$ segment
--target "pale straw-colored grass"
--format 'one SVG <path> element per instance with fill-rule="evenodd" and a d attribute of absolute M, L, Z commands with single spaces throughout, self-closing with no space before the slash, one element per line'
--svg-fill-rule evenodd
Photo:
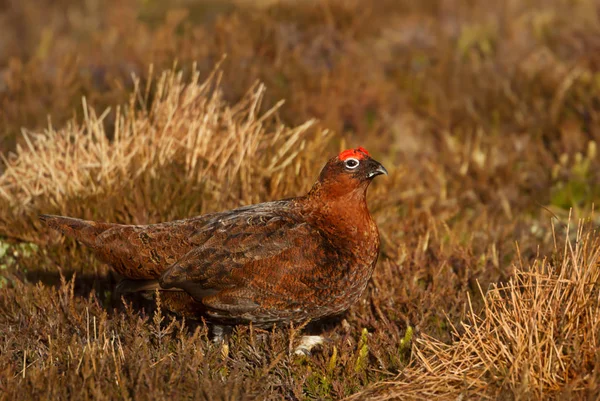
<path fill-rule="evenodd" d="M 591 387 L 597 380 L 600 342 L 600 237 L 596 231 L 586 231 L 581 223 L 574 242 L 566 241 L 560 257 L 538 259 L 530 266 L 516 265 L 514 277 L 506 283 L 493 284 L 484 295 L 484 306 L 481 312 L 474 311 L 469 297 L 468 302 L 468 316 L 462 327 L 453 329 L 457 341 L 449 345 L 424 334 L 414 345 L 415 361 L 393 382 L 382 383 L 364 393 L 359 393 L 356 397 L 378 400 L 395 399 L 463 399 L 470 398 L 547 399 L 561 396 L 585 399 L 599 390 Z"/>
<path fill-rule="evenodd" d="M 236 183 L 242 193 L 249 191 L 249 177 L 269 177 L 273 187 L 282 182 L 282 171 L 289 167 L 301 168 L 293 164 L 306 145 L 306 134 L 314 121 L 309 121 L 295 128 L 289 128 L 277 122 L 275 113 L 283 102 L 265 112 L 261 112 L 261 104 L 265 90 L 264 85 L 256 83 L 240 102 L 232 106 L 225 102 L 219 89 L 220 73 L 215 71 L 204 83 L 199 83 L 199 73 L 192 71 L 192 79 L 185 79 L 182 73 L 173 70 L 162 73 L 157 79 L 150 79 L 142 88 L 138 79 L 128 105 L 116 108 L 112 139 L 107 135 L 105 121 L 111 110 L 98 115 L 84 102 L 84 118 L 81 124 L 72 122 L 58 131 L 51 127 L 40 133 L 24 132 L 26 146 L 18 146 L 15 153 L 3 157 L 6 171 L 0 177 L 0 197 L 18 212 L 35 206 L 36 200 L 60 209 L 67 198 L 109 193 L 142 174 L 155 175 L 171 163 L 184 164 L 185 181 L 192 184 L 201 182 L 214 192 L 222 191 L 225 185 L 229 187 Z"/>

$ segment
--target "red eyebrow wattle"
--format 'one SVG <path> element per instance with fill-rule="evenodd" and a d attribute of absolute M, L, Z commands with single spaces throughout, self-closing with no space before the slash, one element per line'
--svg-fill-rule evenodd
<path fill-rule="evenodd" d="M 355 158 L 359 160 L 361 160 L 365 158 L 365 156 L 369 156 L 369 152 L 364 148 L 363 147 L 359 147 L 355 149 L 350 149 L 342 151 L 339 155 L 338 158 L 343 161 L 349 158 Z"/>

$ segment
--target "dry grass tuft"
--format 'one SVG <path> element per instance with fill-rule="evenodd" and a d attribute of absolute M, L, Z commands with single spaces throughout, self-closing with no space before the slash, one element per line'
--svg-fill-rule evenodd
<path fill-rule="evenodd" d="M 128 105 L 118 108 L 112 117 L 113 129 L 107 133 L 107 118 L 111 113 L 109 108 L 99 116 L 84 103 L 84 119 L 82 124 L 72 122 L 58 131 L 51 127 L 43 133 L 24 132 L 25 146 L 17 146 L 15 153 L 4 159 L 6 172 L 0 176 L 0 193 L 12 213 L 0 213 L 0 226 L 9 233 L 19 217 L 28 212 L 52 209 L 56 213 L 69 214 L 68 200 L 84 197 L 103 197 L 124 191 L 126 184 L 143 176 L 154 181 L 171 167 L 177 166 L 177 175 L 172 181 L 179 181 L 187 187 L 180 191 L 187 192 L 196 187 L 203 187 L 203 196 L 221 204 L 258 202 L 262 196 L 255 190 L 263 186 L 268 196 L 277 196 L 306 186 L 306 182 L 289 179 L 289 175 L 307 171 L 313 175 L 315 166 L 307 166 L 305 154 L 318 154 L 325 132 L 307 144 L 308 133 L 315 122 L 310 120 L 295 128 L 288 128 L 277 121 L 276 113 L 283 101 L 264 113 L 260 113 L 265 87 L 260 84 L 254 85 L 239 103 L 230 106 L 226 103 L 219 88 L 220 72 L 216 71 L 203 83 L 199 83 L 199 75 L 194 68 L 190 81 L 183 78 L 183 73 L 172 70 L 162 73 L 154 83 L 152 74 L 143 88 L 138 79 Z"/>
<path fill-rule="evenodd" d="M 584 232 L 584 226 L 580 224 L 575 242 L 565 241 L 562 257 L 537 259 L 531 266 L 516 265 L 514 276 L 506 283 L 493 283 L 484 295 L 483 310 L 479 312 L 475 310 L 469 297 L 467 319 L 460 327 L 452 327 L 457 342 L 448 345 L 426 334 L 416 341 L 413 351 L 416 356 L 414 364 L 400 375 L 397 382 L 384 384 L 357 396 L 377 400 L 393 399 L 400 396 L 404 399 L 452 399 L 477 397 L 493 399 L 506 398 L 545 399 L 549 398 L 596 399 L 600 394 L 598 386 L 600 359 L 600 235 L 594 231 Z"/>

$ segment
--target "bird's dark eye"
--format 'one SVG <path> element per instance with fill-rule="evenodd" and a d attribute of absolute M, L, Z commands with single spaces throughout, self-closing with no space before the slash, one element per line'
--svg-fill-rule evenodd
<path fill-rule="evenodd" d="M 350 158 L 345 161 L 345 166 L 349 169 L 354 169 L 359 166 L 359 162 L 358 160 L 353 158 Z"/>

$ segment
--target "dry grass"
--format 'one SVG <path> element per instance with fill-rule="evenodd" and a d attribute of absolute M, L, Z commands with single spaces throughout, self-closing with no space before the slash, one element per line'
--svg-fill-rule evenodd
<path fill-rule="evenodd" d="M 109 108 L 100 117 L 84 103 L 84 118 L 81 124 L 72 122 L 60 130 L 48 129 L 41 134 L 24 132 L 25 146 L 17 145 L 15 152 L 5 159 L 5 172 L 0 178 L 0 194 L 12 212 L 0 218 L 5 234 L 26 240 L 22 226 L 16 229 L 15 213 L 19 216 L 45 208 L 60 214 L 74 213 L 68 206 L 68 199 L 87 197 L 99 197 L 122 192 L 129 182 L 145 177 L 150 180 L 164 174 L 169 168 L 177 170 L 182 192 L 187 193 L 202 186 L 204 198 L 222 205 L 257 202 L 265 195 L 252 190 L 268 180 L 265 190 L 270 197 L 277 196 L 301 185 L 298 181 L 286 179 L 291 174 L 307 173 L 315 175 L 315 167 L 307 166 L 305 154 L 316 154 L 327 132 L 311 136 L 307 145 L 307 132 L 315 122 L 309 121 L 292 129 L 276 123 L 275 114 L 281 103 L 261 114 L 260 109 L 265 87 L 259 84 L 253 86 L 238 104 L 230 106 L 224 102 L 218 86 L 219 72 L 201 84 L 197 73 L 194 69 L 191 81 L 185 82 L 181 73 L 170 71 L 161 74 L 156 83 L 150 78 L 144 88 L 139 88 L 139 80 L 128 104 L 115 112 L 113 130 L 107 134 L 105 121 Z M 248 163 L 257 153 L 262 156 Z M 139 220 L 149 216 L 133 216 Z"/>
<path fill-rule="evenodd" d="M 600 196 L 600 83 L 598 5 L 590 0 L 481 3 L 466 1 L 343 1 L 261 2 L 259 8 L 247 1 L 66 1 L 12 1 L 0 11 L 0 333 L 0 399 L 256 399 L 425 398 L 448 399 L 597 399 L 600 387 L 598 257 L 598 217 L 592 211 Z M 139 297 L 115 298 L 112 274 L 82 247 L 43 228 L 35 217 L 41 212 L 128 223 L 158 222 L 304 193 L 310 187 L 327 158 L 342 147 L 364 145 L 388 168 L 391 176 L 373 183 L 368 202 L 382 234 L 382 256 L 364 297 L 343 317 L 313 325 L 308 331 L 322 331 L 332 340 L 306 359 L 289 355 L 298 330 L 267 332 L 241 327 L 230 341 L 228 355 L 210 343 L 204 323 L 178 320 L 152 302 Z M 579 230 L 567 230 L 568 221 L 586 221 Z"/>
<path fill-rule="evenodd" d="M 467 317 L 460 327 L 452 327 L 456 342 L 447 344 L 425 334 L 413 344 L 417 362 L 401 374 L 396 381 L 382 384 L 360 396 L 375 400 L 395 399 L 400 393 L 405 399 L 455 399 L 477 395 L 482 398 L 496 399 L 501 398 L 545 399 L 550 398 L 575 399 L 596 399 L 600 394 L 598 365 L 600 344 L 600 237 L 597 232 L 584 231 L 584 226 L 580 225 L 575 242 L 567 241 L 562 252 L 552 259 L 536 259 L 531 266 L 517 266 L 513 277 L 506 283 L 492 284 L 487 291 L 481 291 L 484 301 L 483 309 L 476 312 L 469 298 Z"/>

